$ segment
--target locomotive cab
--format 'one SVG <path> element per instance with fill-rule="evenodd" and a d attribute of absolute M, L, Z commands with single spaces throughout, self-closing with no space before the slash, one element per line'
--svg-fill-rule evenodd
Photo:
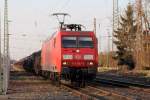
<path fill-rule="evenodd" d="M 86 79 L 88 77 L 90 80 L 95 78 L 97 70 L 98 65 L 98 61 L 97 44 L 97 40 L 95 35 L 94 32 L 90 31 L 84 31 L 78 30 L 77 32 L 75 28 L 75 31 L 61 31 L 61 38 L 62 56 L 62 74 L 69 76 L 70 76 L 71 73 L 72 79 L 75 79 L 76 75 L 78 75 L 82 74 L 81 76 L 81 80 Z M 80 27 L 79 29 L 81 29 Z"/>

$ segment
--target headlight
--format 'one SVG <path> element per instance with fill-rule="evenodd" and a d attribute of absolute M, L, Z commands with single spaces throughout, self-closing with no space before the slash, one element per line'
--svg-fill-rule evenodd
<path fill-rule="evenodd" d="M 93 62 L 88 63 L 91 65 L 93 65 Z"/>
<path fill-rule="evenodd" d="M 68 60 L 69 59 L 73 59 L 73 55 L 63 55 L 63 59 Z"/>
<path fill-rule="evenodd" d="M 63 65 L 67 65 L 67 62 L 63 62 Z"/>
<path fill-rule="evenodd" d="M 94 55 L 84 55 L 84 60 L 94 60 Z"/>

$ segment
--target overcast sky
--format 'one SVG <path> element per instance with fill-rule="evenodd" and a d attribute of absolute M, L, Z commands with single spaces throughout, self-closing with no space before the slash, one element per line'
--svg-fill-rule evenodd
<path fill-rule="evenodd" d="M 66 20 L 67 23 L 78 23 L 82 24 L 87 27 L 85 28 L 88 30 L 92 30 L 93 28 L 93 18 L 96 17 L 97 19 L 97 37 L 101 36 L 100 43 L 101 51 L 107 51 L 107 44 L 108 38 L 106 37 L 101 37 L 103 36 L 107 36 L 109 32 L 111 35 L 112 15 L 112 1 L 114 0 L 8 0 L 9 4 L 9 16 L 10 24 L 9 28 L 10 34 L 12 34 L 10 37 L 10 48 L 11 58 L 15 59 L 19 59 L 24 57 L 40 49 L 41 49 L 41 45 L 44 40 L 54 32 L 56 31 L 58 24 L 58 23 L 55 17 L 49 16 L 53 13 L 58 12 L 65 12 L 70 14 L 71 18 L 68 17 Z M 129 0 L 118 0 L 121 2 L 119 2 L 121 9 L 125 9 L 125 7 L 128 3 Z M 0 0 L 0 6 L 2 14 L 3 16 L 3 7 L 4 1 Z"/>

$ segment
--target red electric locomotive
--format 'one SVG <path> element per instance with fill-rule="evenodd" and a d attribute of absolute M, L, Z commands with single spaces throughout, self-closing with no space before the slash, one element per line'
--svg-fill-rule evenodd
<path fill-rule="evenodd" d="M 60 30 L 55 33 L 48 39 L 44 42 L 42 47 L 41 54 L 41 66 L 42 74 L 50 77 L 51 81 L 52 80 L 58 81 L 63 79 L 66 80 L 70 81 L 72 84 L 81 83 L 78 85 L 82 85 L 85 84 L 85 81 L 88 80 L 94 79 L 96 75 L 98 64 L 98 56 L 97 43 L 97 39 L 93 31 L 82 31 L 82 25 L 74 24 L 65 24 L 61 23 L 61 25 Z"/>

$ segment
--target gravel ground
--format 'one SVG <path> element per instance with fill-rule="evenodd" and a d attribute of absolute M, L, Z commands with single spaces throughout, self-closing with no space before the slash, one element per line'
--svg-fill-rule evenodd
<path fill-rule="evenodd" d="M 17 72 L 13 71 L 10 75 L 10 79 L 8 92 L 6 96 L 0 96 L 0 100 L 81 100 L 81 99 L 80 97 L 73 94 L 73 92 L 66 90 L 64 90 L 64 88 L 57 87 L 51 84 L 52 83 L 48 80 L 46 80 L 42 77 L 38 77 L 32 74 L 33 73 L 28 73 L 23 71 Z M 126 88 L 116 87 L 114 85 L 114 87 L 100 85 L 96 88 L 102 88 L 102 89 L 110 91 L 112 93 L 116 91 L 120 93 L 119 94 L 132 97 L 133 99 L 134 100 L 150 100 L 147 98 L 150 98 L 150 92 L 146 93 L 146 92 L 139 91 Z M 97 75 L 102 77 L 118 78 L 125 79 L 129 81 L 134 81 L 135 83 L 135 79 L 141 81 L 148 82 L 150 81 L 146 81 L 143 79 L 134 77 L 130 78 L 124 76 L 112 74 L 100 73 Z M 112 100 L 112 98 L 108 98 L 106 97 L 110 97 L 106 95 L 101 97 L 104 98 L 99 100 Z M 118 99 L 116 99 L 114 100 L 118 100 Z M 120 98 L 119 100 L 122 100 Z M 87 100 L 86 98 L 85 100 Z M 148 90 L 149 92 L 149 89 Z"/>
<path fill-rule="evenodd" d="M 33 74 L 24 72 L 11 72 L 9 87 L 8 92 L 6 96 L 0 96 L 0 100 L 31 100 L 81 100 L 80 97 L 76 96 L 73 95 L 72 92 L 70 92 L 66 90 L 60 89 L 60 88 L 55 86 L 50 83 L 50 81 L 45 80 L 41 77 L 34 76 Z"/>

